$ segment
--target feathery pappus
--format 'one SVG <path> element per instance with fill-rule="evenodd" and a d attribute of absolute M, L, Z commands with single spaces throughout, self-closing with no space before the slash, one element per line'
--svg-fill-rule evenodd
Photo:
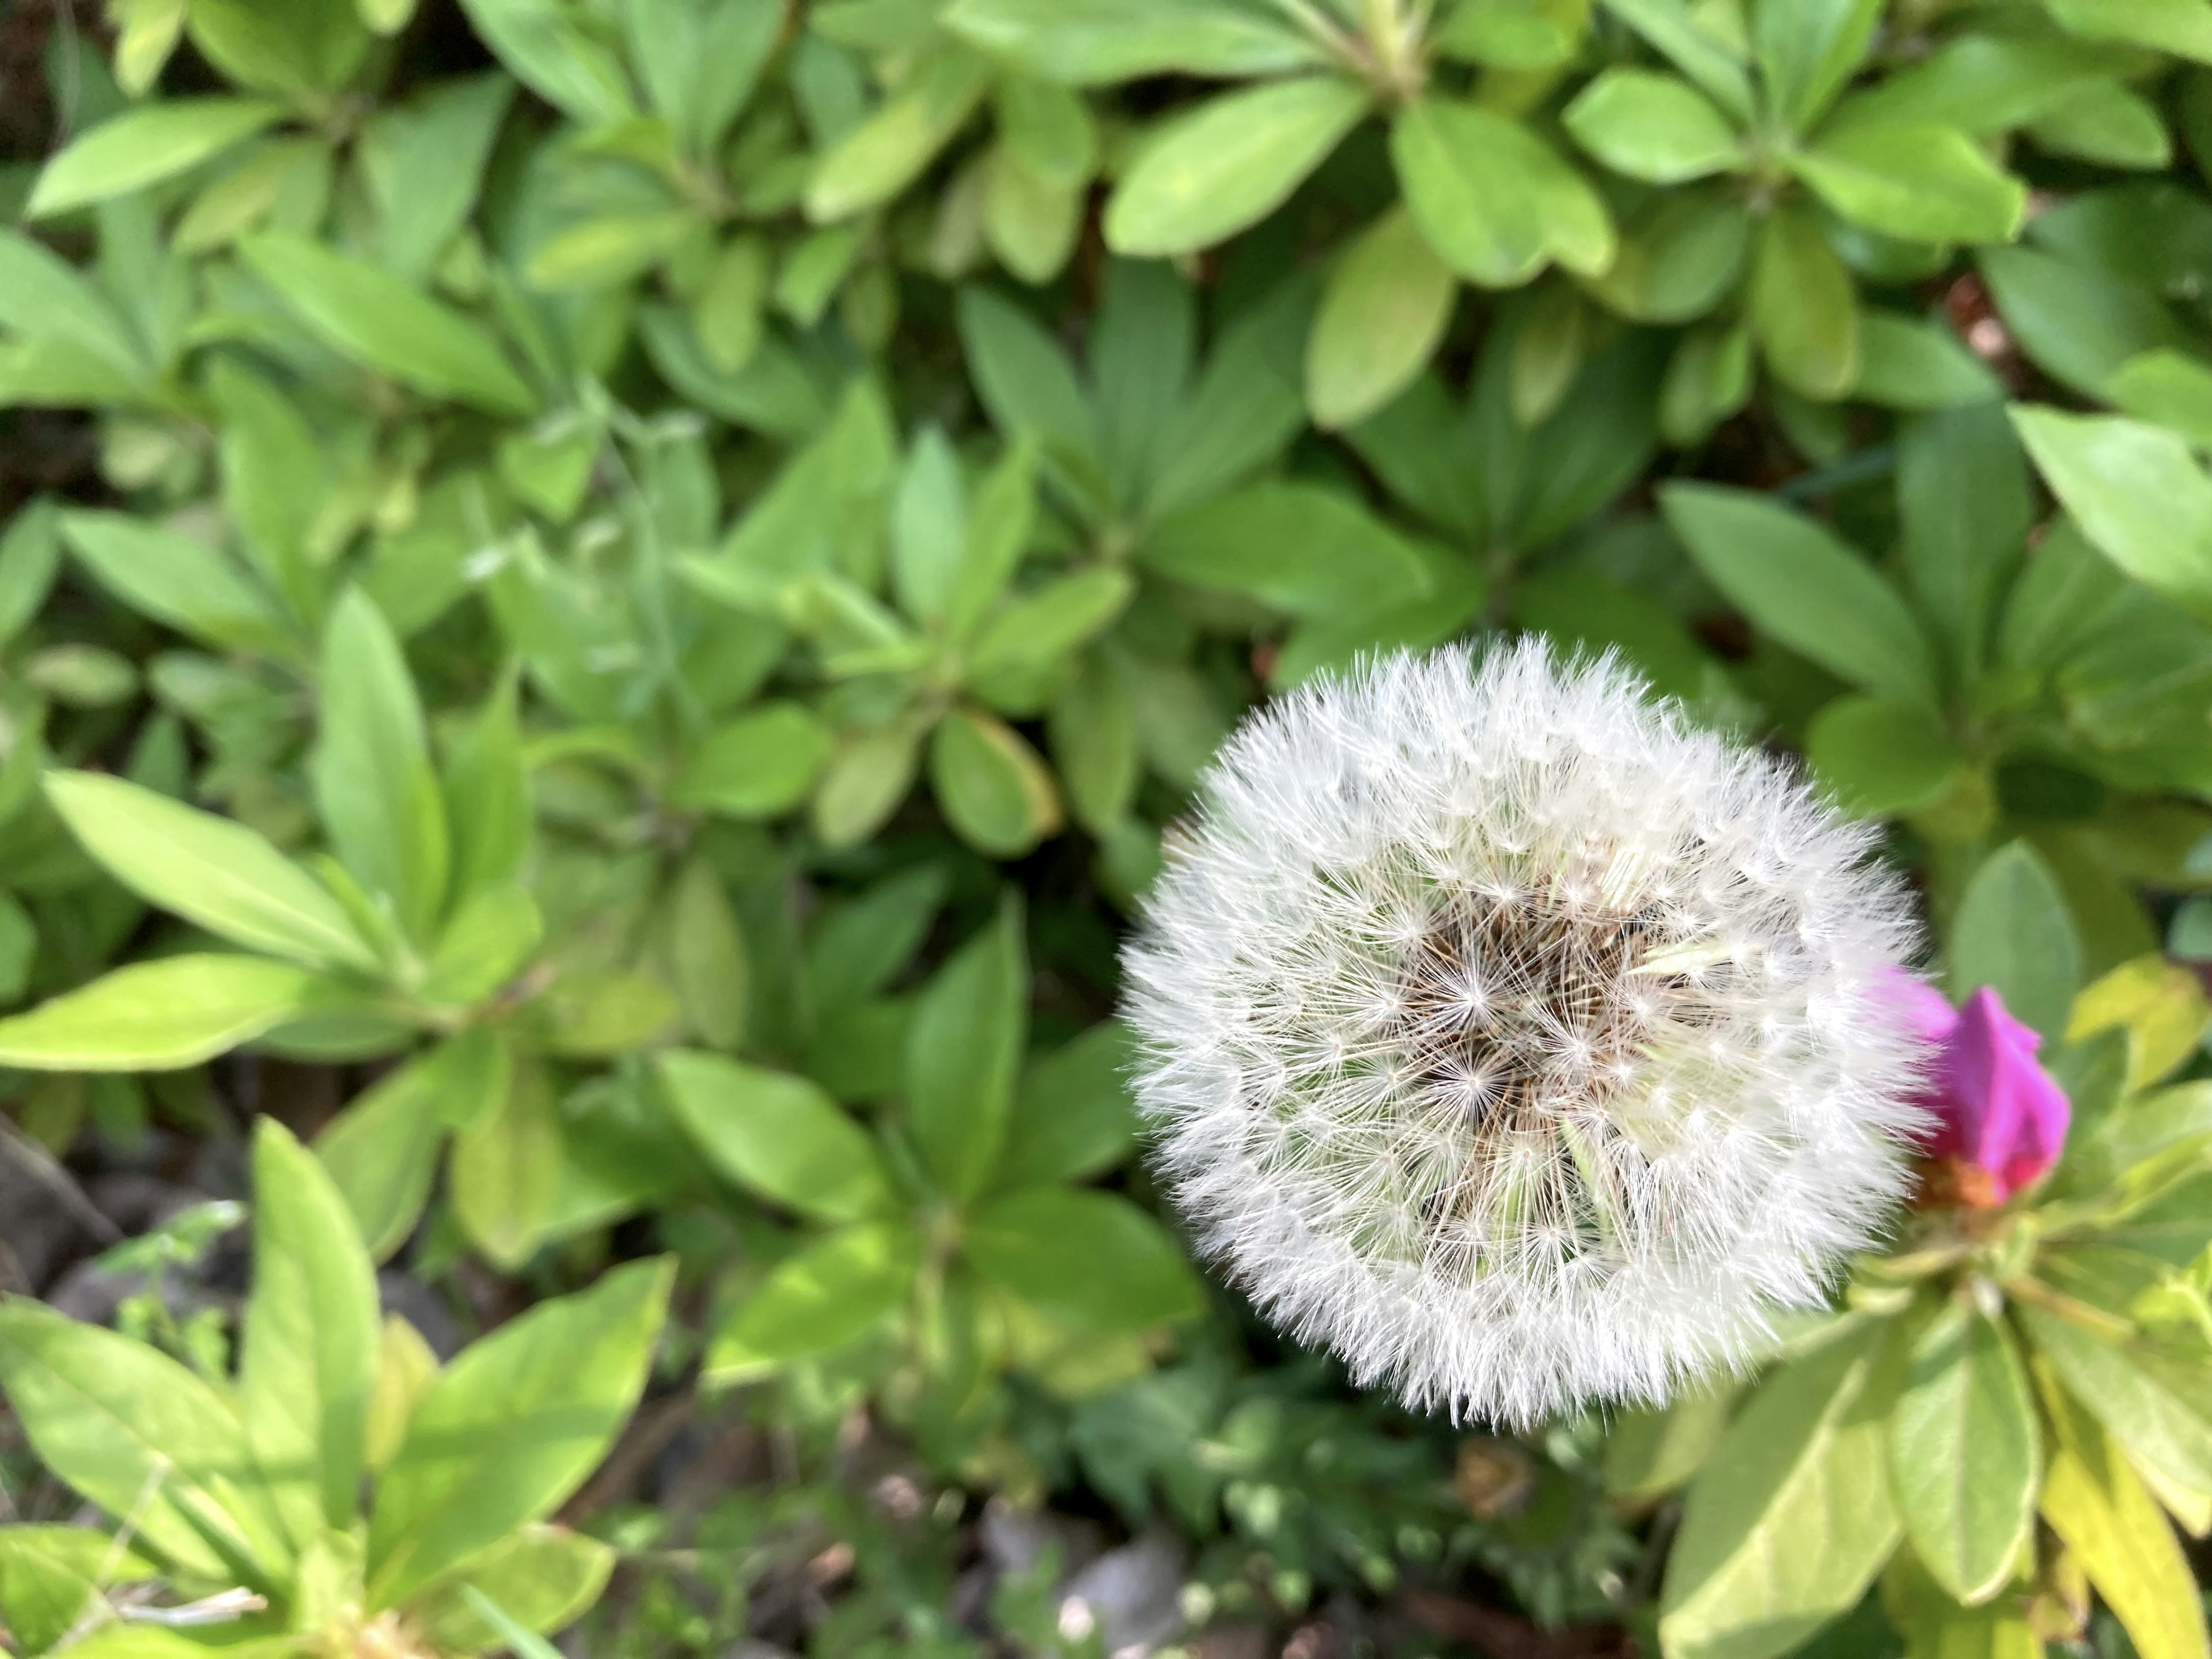
<path fill-rule="evenodd" d="M 1409 1405 L 1523 1426 L 1585 1401 L 1657 1401 L 1684 1377 L 1740 1364 L 1771 1313 L 1821 1301 L 1842 1260 L 1872 1240 L 1907 1187 L 1919 1052 L 1889 988 L 1916 935 L 1904 888 L 1870 861 L 1871 842 L 1778 760 L 1694 728 L 1614 660 L 1565 662 L 1540 642 L 1393 657 L 1293 693 L 1254 715 L 1223 748 L 1127 951 L 1128 1018 L 1142 1041 L 1135 1087 L 1164 1172 L 1203 1249 L 1289 1332 L 1335 1350 L 1361 1383 L 1393 1387 Z"/>

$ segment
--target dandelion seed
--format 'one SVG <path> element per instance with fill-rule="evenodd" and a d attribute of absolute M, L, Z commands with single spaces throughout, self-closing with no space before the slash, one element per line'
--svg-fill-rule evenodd
<path fill-rule="evenodd" d="M 1361 1382 L 1392 1387 L 1410 1405 L 1523 1425 L 1587 1400 L 1660 1400 L 1682 1378 L 1741 1362 L 1770 1313 L 1820 1301 L 1844 1256 L 1874 1238 L 1907 1185 L 1917 1048 L 1885 987 L 1915 938 L 1902 888 L 1868 863 L 1869 835 L 1827 810 L 1781 763 L 1691 728 L 1612 662 L 1569 666 L 1531 642 L 1489 653 L 1395 658 L 1291 696 L 1247 722 L 1217 761 L 1128 953 L 1130 1018 L 1145 1044 L 1136 1085 L 1166 1175 L 1206 1250 L 1294 1335 L 1334 1347 Z"/>

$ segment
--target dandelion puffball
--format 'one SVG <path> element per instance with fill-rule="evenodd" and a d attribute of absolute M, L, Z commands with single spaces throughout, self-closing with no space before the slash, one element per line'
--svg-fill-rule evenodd
<path fill-rule="evenodd" d="M 1172 1189 L 1206 1249 L 1295 1336 L 1333 1347 L 1361 1383 L 1393 1386 L 1409 1405 L 1522 1425 L 1584 1401 L 1662 1399 L 1681 1377 L 1739 1364 L 1771 1311 L 1821 1301 L 1844 1255 L 1870 1242 L 1907 1182 L 1917 1048 L 1896 1011 L 1893 974 L 1915 935 L 1902 887 L 1869 862 L 1869 836 L 1824 805 L 1781 762 L 1692 728 L 1613 662 L 1570 665 L 1530 644 L 1391 659 L 1289 696 L 1246 722 L 1201 782 L 1200 813 L 1151 896 L 1128 959 L 1129 1019 L 1142 1040 L 1136 1091 Z"/>

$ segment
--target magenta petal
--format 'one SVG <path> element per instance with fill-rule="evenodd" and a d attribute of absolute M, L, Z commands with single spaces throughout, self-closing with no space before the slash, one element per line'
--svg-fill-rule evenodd
<path fill-rule="evenodd" d="M 1892 969 L 1882 976 L 1881 994 L 1894 1009 L 1902 1024 L 1923 1044 L 1936 1045 L 1948 1042 L 1959 1024 L 1960 1014 L 1938 990 L 1904 970 Z"/>
<path fill-rule="evenodd" d="M 2034 1059 L 2040 1038 L 2008 1013 L 1995 991 L 1985 987 L 1969 999 L 1945 1056 L 1943 1108 L 1954 1119 L 1961 1156 L 1997 1177 L 2005 1196 L 2039 1177 L 2057 1158 L 2070 1121 L 2070 1103 Z"/>

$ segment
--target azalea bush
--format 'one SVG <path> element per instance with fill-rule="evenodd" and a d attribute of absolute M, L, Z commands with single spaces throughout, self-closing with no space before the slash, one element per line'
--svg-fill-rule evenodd
<path fill-rule="evenodd" d="M 179 1659 L 215 1648 L 384 1659 L 508 1649 L 676 1659 L 763 1640 L 811 1655 L 1489 1650 L 1771 1659 L 1789 1653 L 2206 1657 L 2200 1542 L 2212 1528 L 2212 0 L 0 0 L 0 1150 L 33 1195 L 4 1223 L 0 1620 L 15 1652 Z"/>

